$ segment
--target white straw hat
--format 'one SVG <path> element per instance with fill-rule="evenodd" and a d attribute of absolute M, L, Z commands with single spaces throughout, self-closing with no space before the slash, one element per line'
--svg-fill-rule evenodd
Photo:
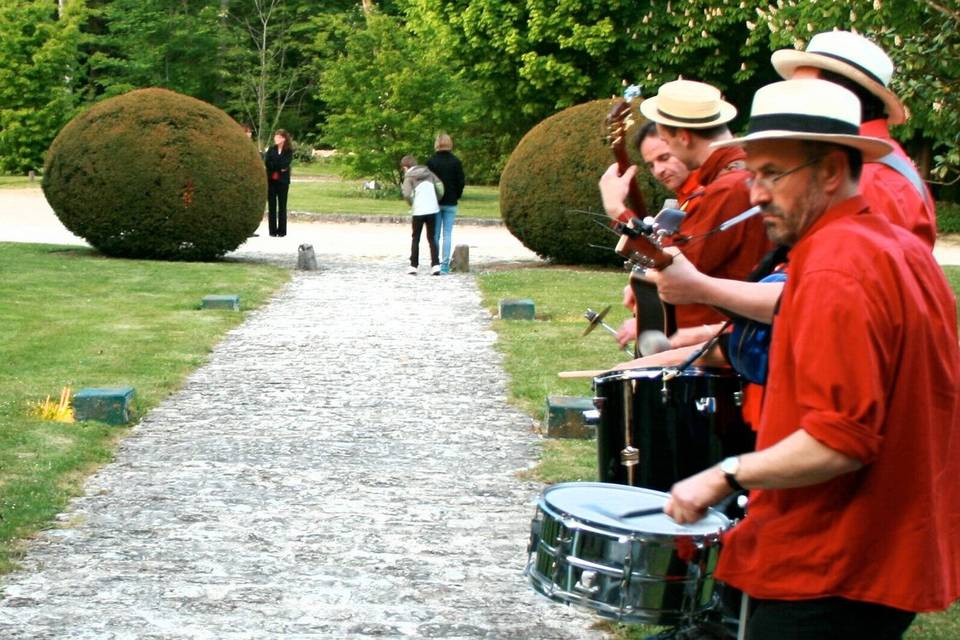
<path fill-rule="evenodd" d="M 737 111 L 734 106 L 722 100 L 720 91 L 714 87 L 704 83 L 686 80 L 677 80 L 663 84 L 659 89 L 656 97 L 649 98 L 640 103 L 640 112 L 648 119 L 663 125 L 693 129 L 707 128 L 726 123 L 736 117 Z"/>
<path fill-rule="evenodd" d="M 798 67 L 811 67 L 833 71 L 854 81 L 879 98 L 885 104 L 890 124 L 902 124 L 907 118 L 905 108 L 899 99 L 888 87 L 894 71 L 893 62 L 881 48 L 863 36 L 846 30 L 817 33 L 809 42 L 805 51 L 790 49 L 778 50 L 772 54 L 771 62 L 775 70 L 785 79 L 789 79 Z"/>
<path fill-rule="evenodd" d="M 855 148 L 862 152 L 864 161 L 876 160 L 892 151 L 892 146 L 881 139 L 859 135 L 860 119 L 860 103 L 856 95 L 847 89 L 829 81 L 817 79 L 798 79 L 778 82 L 763 87 L 756 92 L 753 100 L 747 136 L 713 143 L 712 148 L 765 140 L 778 139 L 810 140 L 832 143 Z"/>

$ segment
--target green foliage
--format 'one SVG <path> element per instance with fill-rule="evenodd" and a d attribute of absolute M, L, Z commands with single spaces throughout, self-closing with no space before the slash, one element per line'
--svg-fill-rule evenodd
<path fill-rule="evenodd" d="M 416 155 L 422 163 L 433 151 L 433 139 L 440 130 L 450 131 L 455 136 L 461 122 L 465 88 L 454 69 L 428 39 L 415 37 L 396 17 L 375 13 L 367 17 L 366 26 L 354 32 L 347 39 L 345 53 L 323 74 L 321 94 L 331 112 L 323 131 L 323 141 L 343 153 L 347 172 L 353 177 L 369 177 L 388 183 L 400 184 L 399 160 L 406 154 Z"/>
<path fill-rule="evenodd" d="M 211 105 L 162 89 L 143 89 L 103 101 L 70 122 L 53 141 L 45 167 L 42 187 L 49 203 L 67 228 L 108 255 L 183 260 L 199 260 L 219 257 L 243 243 L 261 221 L 266 193 L 266 176 L 258 153 L 235 121 Z"/>
<path fill-rule="evenodd" d="M 911 142 L 911 146 L 922 152 L 921 165 L 927 164 L 925 155 L 932 146 L 933 165 L 930 173 L 937 181 L 952 182 L 960 177 L 960 66 L 956 62 L 960 57 L 960 4 L 955 0 L 908 2 L 893 0 L 852 0 L 842 3 L 823 2 L 815 3 L 798 0 L 787 0 L 759 11 L 754 39 L 758 41 L 769 39 L 771 48 L 804 46 L 809 38 L 817 32 L 834 29 L 852 30 L 865 34 L 884 49 L 894 61 L 896 69 L 891 86 L 911 112 L 907 124 L 894 130 L 894 137 Z"/>
<path fill-rule="evenodd" d="M 940 201 L 936 202 L 937 220 L 937 231 L 942 234 L 949 233 L 960 233 L 960 204 L 952 202 Z"/>
<path fill-rule="evenodd" d="M 71 116 L 77 103 L 75 92 L 78 70 L 79 29 L 85 14 L 83 2 L 79 0 L 70 3 L 63 17 L 58 20 L 55 3 L 39 0 L 0 3 L 0 171 L 22 173 L 42 166 L 44 152 L 56 133 Z"/>
<path fill-rule="evenodd" d="M 458 60 L 464 79 L 473 85 L 482 102 L 469 105 L 471 116 L 467 122 L 475 122 L 487 130 L 486 144 L 506 158 L 516 141 L 537 122 L 562 109 L 593 99 L 620 93 L 623 81 L 642 84 L 646 94 L 652 94 L 662 82 L 675 79 L 678 75 L 714 83 L 728 92 L 735 103 L 744 104 L 755 88 L 772 76 L 765 50 L 748 40 L 744 23 L 759 1 L 731 3 L 719 0 L 689 0 L 682 2 L 607 2 L 603 0 L 456 0 L 440 3 L 429 0 L 410 0 L 409 19 L 444 37 L 449 55 Z"/>
<path fill-rule="evenodd" d="M 220 0 L 174 3 L 163 0 L 111 0 L 95 13 L 106 27 L 106 33 L 98 39 L 89 60 L 94 86 L 106 96 L 116 96 L 141 87 L 162 87 L 206 101 L 217 99 L 222 73 L 221 53 L 224 33 L 219 12 Z"/>
<path fill-rule="evenodd" d="M 613 252 L 617 237 L 607 225 L 609 221 L 604 214 L 597 185 L 600 176 L 615 160 L 602 135 L 601 127 L 612 105 L 612 100 L 597 100 L 565 110 L 547 119 L 532 129 L 520 142 L 511 156 L 501 176 L 500 189 L 501 214 L 510 232 L 527 247 L 541 256 L 560 263 L 621 265 L 624 260 Z M 656 211 L 664 196 L 647 172 L 639 172 L 638 181 L 648 207 Z M 637 111 L 633 119 L 640 121 Z"/>

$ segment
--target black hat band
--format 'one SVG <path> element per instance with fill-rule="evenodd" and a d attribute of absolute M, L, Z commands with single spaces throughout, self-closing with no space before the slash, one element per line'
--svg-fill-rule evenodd
<path fill-rule="evenodd" d="M 721 116 L 720 112 L 718 112 L 709 116 L 705 117 L 694 118 L 674 115 L 663 111 L 658 106 L 657 113 L 663 117 L 669 119 L 679 122 L 683 122 L 692 124 L 696 124 L 712 122 L 718 120 Z"/>
<path fill-rule="evenodd" d="M 852 67 L 862 73 L 875 82 L 886 88 L 887 85 L 876 75 L 864 67 L 855 62 L 836 54 L 822 51 L 808 51 L 806 53 L 824 56 L 836 60 Z"/>
<path fill-rule="evenodd" d="M 748 129 L 748 134 L 771 130 L 833 135 L 859 135 L 859 127 L 851 123 L 833 118 L 803 114 L 781 113 L 756 116 L 750 118 Z"/>

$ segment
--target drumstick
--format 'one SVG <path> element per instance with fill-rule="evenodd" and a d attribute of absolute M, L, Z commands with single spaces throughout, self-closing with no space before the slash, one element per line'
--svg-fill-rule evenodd
<path fill-rule="evenodd" d="M 558 377 L 563 378 L 593 378 L 609 371 L 607 368 L 603 370 L 584 370 L 564 371 L 558 372 Z"/>
<path fill-rule="evenodd" d="M 620 515 L 619 518 L 622 519 L 644 517 L 663 513 L 663 507 L 657 507 L 655 508 L 650 508 L 630 511 Z"/>
<path fill-rule="evenodd" d="M 659 507 L 642 509 L 630 511 L 622 514 L 616 514 L 609 511 L 596 505 L 592 505 L 592 508 L 597 512 L 610 518 L 618 520 L 622 520 L 630 518 L 636 518 L 649 516 L 663 513 L 663 508 Z"/>

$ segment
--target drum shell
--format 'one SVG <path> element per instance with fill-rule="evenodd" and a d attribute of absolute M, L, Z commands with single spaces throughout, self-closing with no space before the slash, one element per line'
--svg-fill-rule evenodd
<path fill-rule="evenodd" d="M 743 421 L 738 400 L 741 390 L 741 378 L 729 370 L 690 367 L 664 385 L 662 368 L 639 369 L 613 372 L 594 378 L 594 401 L 600 413 L 597 429 L 598 475 L 600 481 L 668 491 L 675 482 L 692 475 L 730 456 L 754 450 L 755 434 Z M 624 449 L 635 448 L 636 465 L 625 464 Z"/>
<path fill-rule="evenodd" d="M 629 623 L 676 624 L 711 608 L 715 603 L 713 572 L 719 559 L 721 530 L 730 524 L 724 516 L 714 513 L 713 517 L 727 523 L 715 531 L 701 534 L 659 533 L 599 524 L 585 516 L 564 511 L 550 504 L 545 492 L 538 503 L 537 511 L 532 525 L 527 574 L 533 589 L 556 601 L 590 608 L 603 617 Z M 574 485 L 603 489 L 604 483 L 567 483 L 554 488 Z"/>

